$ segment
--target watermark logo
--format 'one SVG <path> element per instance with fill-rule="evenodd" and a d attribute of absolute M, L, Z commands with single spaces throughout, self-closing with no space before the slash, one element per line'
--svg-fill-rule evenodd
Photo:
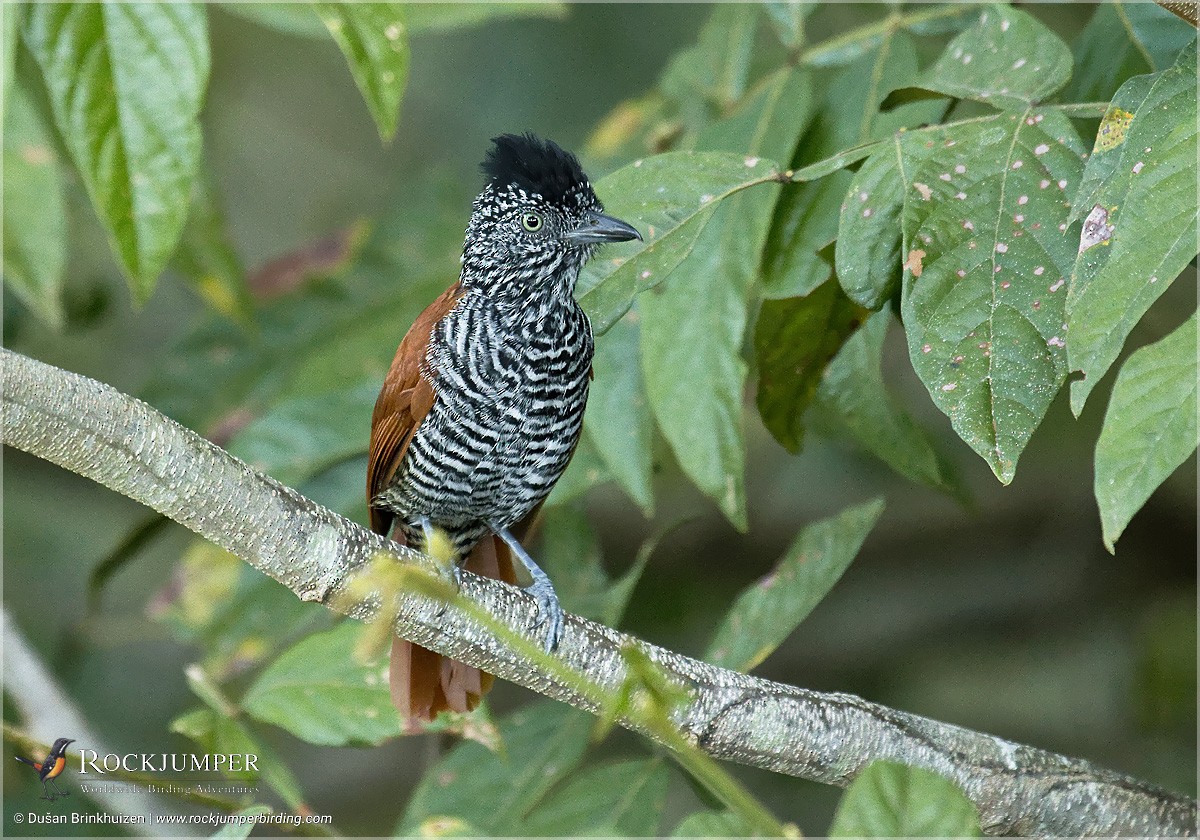
<path fill-rule="evenodd" d="M 38 774 L 44 790 L 43 799 L 53 802 L 61 797 L 70 796 L 68 792 L 59 787 L 57 780 L 66 768 L 66 747 L 75 740 L 68 738 L 58 738 L 54 743 L 48 755 L 41 762 L 20 756 L 16 756 L 17 761 L 27 765 L 34 769 Z"/>

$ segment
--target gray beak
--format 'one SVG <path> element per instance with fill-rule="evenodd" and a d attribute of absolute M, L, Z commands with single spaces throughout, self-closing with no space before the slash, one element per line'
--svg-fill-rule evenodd
<path fill-rule="evenodd" d="M 602 243 L 627 241 L 635 239 L 641 241 L 642 237 L 634 227 L 623 221 L 601 213 L 589 213 L 579 226 L 566 234 L 566 237 L 577 243 Z"/>

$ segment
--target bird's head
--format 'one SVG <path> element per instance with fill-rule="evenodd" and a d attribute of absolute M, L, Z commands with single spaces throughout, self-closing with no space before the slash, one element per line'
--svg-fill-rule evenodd
<path fill-rule="evenodd" d="M 69 744 L 74 742 L 74 739 L 66 738 L 59 738 L 53 743 L 52 752 L 56 754 L 61 754 Z"/>
<path fill-rule="evenodd" d="M 551 141 L 528 135 L 505 134 L 495 138 L 482 167 L 488 182 L 475 201 L 463 251 L 463 280 L 493 294 L 518 295 L 539 290 L 572 295 L 579 271 L 600 243 L 642 239 L 634 227 L 606 214 L 577 158 Z"/>

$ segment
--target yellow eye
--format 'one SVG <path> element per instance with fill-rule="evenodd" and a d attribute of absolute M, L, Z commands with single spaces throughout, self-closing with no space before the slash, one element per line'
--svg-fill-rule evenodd
<path fill-rule="evenodd" d="M 521 222 L 524 229 L 531 232 L 535 232 L 541 229 L 543 225 L 543 220 L 541 216 L 532 212 L 527 212 L 522 217 Z"/>

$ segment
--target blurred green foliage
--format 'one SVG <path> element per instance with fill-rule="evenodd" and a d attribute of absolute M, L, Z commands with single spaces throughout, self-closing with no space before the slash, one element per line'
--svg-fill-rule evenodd
<path fill-rule="evenodd" d="M 600 337 L 584 441 L 553 497 L 539 547 L 568 608 L 768 677 L 843 691 L 1089 758 L 1194 792 L 1195 670 L 1195 594 L 1195 30 L 1156 6 L 818 6 L 770 2 L 720 5 L 243 4 L 151 6 L 5 4 L 3 8 L 5 345 L 130 390 L 287 484 L 362 522 L 367 425 L 377 386 L 407 325 L 453 278 L 479 157 L 490 135 L 531 127 L 581 151 L 606 207 L 647 234 L 644 247 L 599 254 L 578 289 Z M 489 709 L 433 729 L 467 736 L 439 757 L 400 732 L 380 664 L 351 659 L 357 629 L 177 530 L 118 548 L 146 519 L 133 505 L 13 453 L 5 498 L 6 604 L 110 742 L 259 753 L 266 805 L 332 814 L 343 833 L 735 834 L 749 827 L 645 743 L 620 733 L 592 745 L 587 715 L 498 686 Z M 747 769 L 738 776 L 777 816 L 809 833 L 975 835 L 978 819 L 952 785 L 903 768 L 875 765 L 856 781 L 832 818 L 837 792 Z M 87 573 L 104 568 L 99 607 L 83 613 Z M 6 778 L 6 810 L 33 789 Z"/>

